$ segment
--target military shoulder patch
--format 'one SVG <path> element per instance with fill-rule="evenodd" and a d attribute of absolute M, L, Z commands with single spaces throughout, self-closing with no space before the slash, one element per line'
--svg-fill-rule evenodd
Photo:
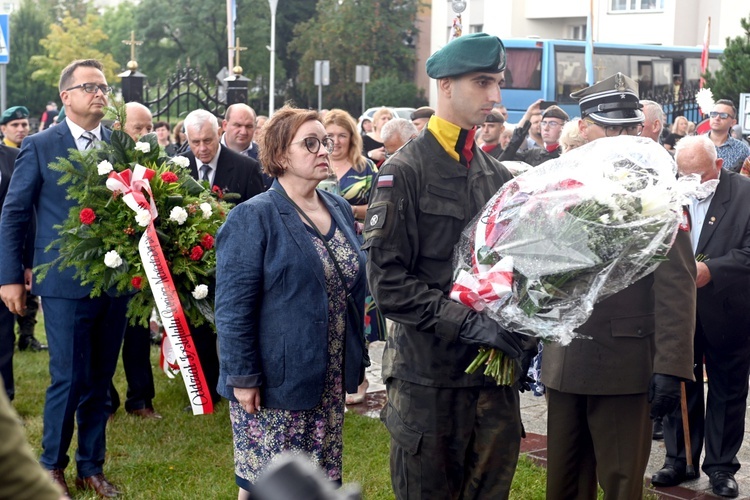
<path fill-rule="evenodd" d="M 365 220 L 365 232 L 377 229 L 382 229 L 385 224 L 387 212 L 387 205 L 384 204 L 376 206 L 374 205 L 368 208 L 367 212 L 367 216 Z"/>
<path fill-rule="evenodd" d="M 379 177 L 378 175 L 377 186 L 379 188 L 390 188 L 394 186 L 394 176 L 392 175 L 380 175 Z"/>

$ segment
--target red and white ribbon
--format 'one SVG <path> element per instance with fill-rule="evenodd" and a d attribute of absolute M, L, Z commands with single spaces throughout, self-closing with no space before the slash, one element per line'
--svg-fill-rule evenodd
<path fill-rule="evenodd" d="M 133 211 L 148 210 L 151 214 L 152 220 L 158 216 L 149 181 L 155 176 L 155 171 L 138 164 L 136 164 L 132 170 L 127 169 L 120 172 L 111 171 L 105 184 L 111 191 L 123 194 L 123 200 Z M 144 191 L 149 195 L 147 200 Z"/>
<path fill-rule="evenodd" d="M 497 311 L 500 302 L 512 291 L 513 273 L 513 262 L 512 257 L 505 257 L 495 264 L 487 271 L 477 271 L 470 273 L 464 270 L 460 271 L 451 289 L 450 298 L 455 301 L 462 303 L 476 311 L 482 311 L 487 308 Z"/>

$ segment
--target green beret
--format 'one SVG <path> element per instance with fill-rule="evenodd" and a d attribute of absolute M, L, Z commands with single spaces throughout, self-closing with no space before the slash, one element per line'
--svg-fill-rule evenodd
<path fill-rule="evenodd" d="M 15 106 L 5 110 L 0 119 L 0 125 L 4 125 L 12 121 L 20 119 L 24 119 L 29 117 L 29 112 L 27 108 L 23 106 Z"/>
<path fill-rule="evenodd" d="M 426 72 L 432 79 L 438 79 L 466 74 L 474 72 L 499 73 L 506 68 L 506 55 L 504 46 L 500 38 L 483 33 L 474 33 L 463 36 L 454 39 L 430 56 L 426 63 Z"/>
<path fill-rule="evenodd" d="M 565 122 L 569 120 L 569 115 L 561 108 L 555 105 L 552 105 L 545 109 L 542 114 L 542 119 L 550 117 L 553 118 L 557 118 Z"/>

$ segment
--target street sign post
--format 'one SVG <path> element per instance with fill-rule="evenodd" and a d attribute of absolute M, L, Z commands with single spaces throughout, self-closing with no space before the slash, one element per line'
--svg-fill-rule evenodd
<path fill-rule="evenodd" d="M 370 80 L 370 67 L 366 65 L 356 65 L 355 82 L 362 84 L 362 114 L 364 114 L 366 107 L 366 85 Z"/>
<path fill-rule="evenodd" d="M 322 107 L 322 86 L 326 86 L 330 84 L 330 65 L 328 60 L 316 60 L 314 70 L 314 82 L 317 87 L 318 85 L 318 111 L 321 111 Z"/>

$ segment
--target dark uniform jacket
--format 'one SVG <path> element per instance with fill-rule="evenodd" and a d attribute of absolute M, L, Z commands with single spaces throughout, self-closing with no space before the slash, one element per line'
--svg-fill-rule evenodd
<path fill-rule="evenodd" d="M 688 231 L 679 230 L 668 257 L 655 271 L 618 293 L 596 304 L 589 320 L 576 330 L 581 335 L 566 346 L 556 343 L 545 344 L 542 365 L 542 381 L 546 386 L 561 392 L 590 395 L 620 395 L 646 393 L 653 373 L 669 374 L 693 381 L 693 343 L 696 293 L 695 282 L 696 268 Z"/>
<path fill-rule="evenodd" d="M 426 386 L 443 387 L 469 387 L 496 383 L 478 371 L 470 376 L 464 372 L 477 353 L 477 348 L 457 342 L 458 332 L 470 309 L 449 299 L 448 294 L 452 283 L 453 251 L 461 233 L 485 204 L 512 175 L 504 167 L 474 145 L 470 169 L 450 157 L 426 127 L 419 136 L 405 145 L 381 169 L 365 220 L 365 249 L 369 251 L 367 267 L 368 282 L 376 304 L 386 317 L 396 322 L 395 333 L 387 339 L 383 359 L 383 380 L 393 377 Z"/>

